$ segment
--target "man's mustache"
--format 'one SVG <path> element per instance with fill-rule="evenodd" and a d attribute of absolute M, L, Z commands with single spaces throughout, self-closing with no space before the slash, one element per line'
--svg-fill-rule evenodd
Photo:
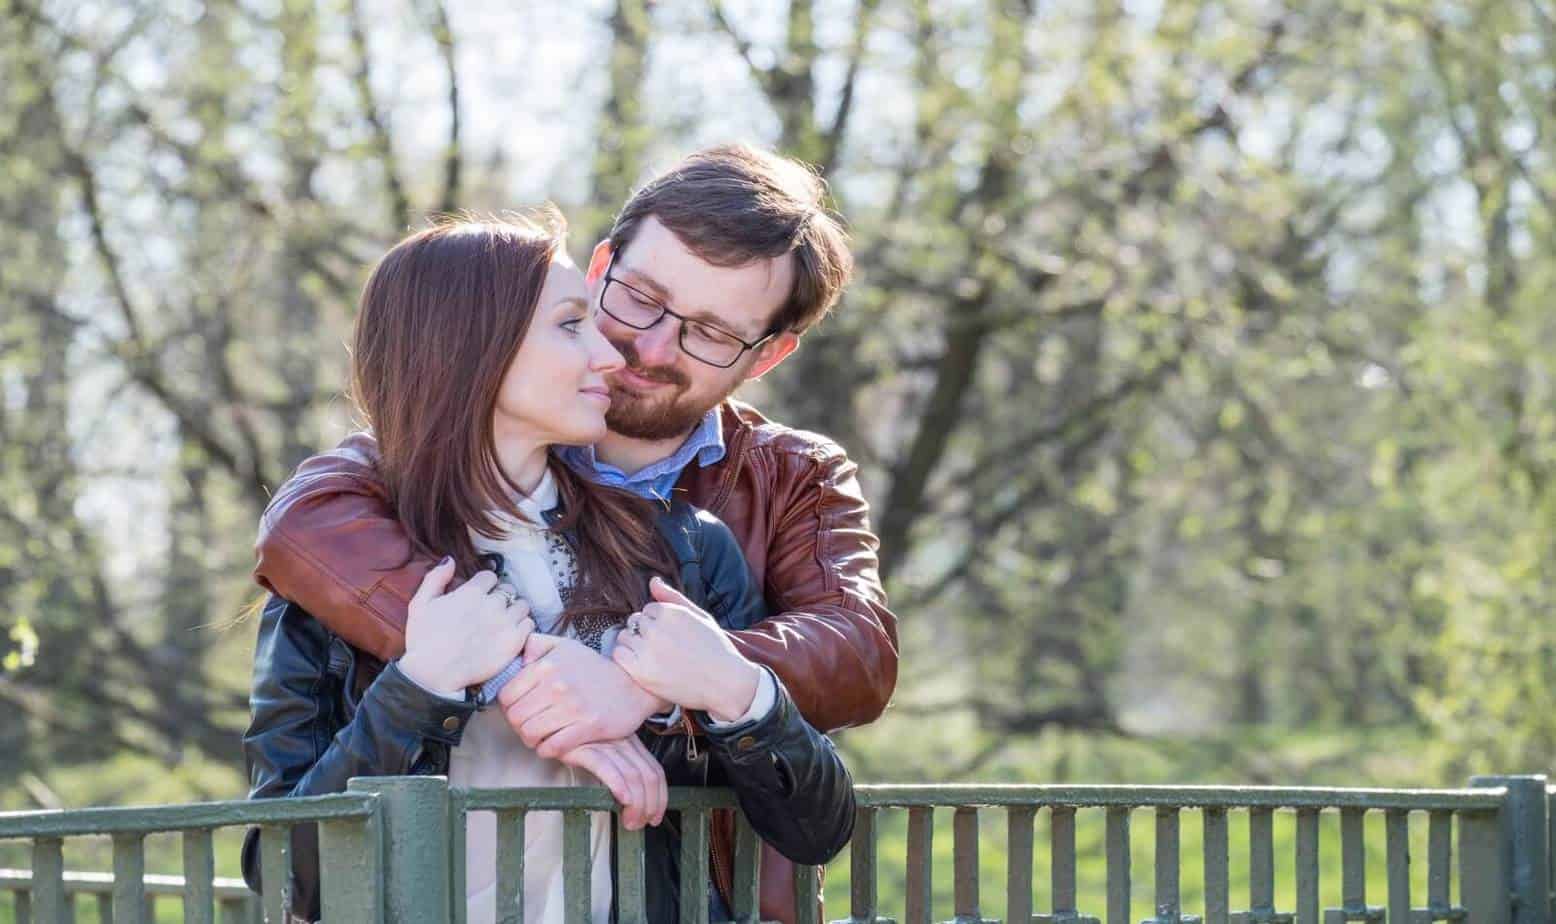
<path fill-rule="evenodd" d="M 612 340 L 611 343 L 624 358 L 627 368 L 635 374 L 652 381 L 685 387 L 688 383 L 685 374 L 674 368 L 666 366 L 656 367 L 643 367 L 633 342 L 619 342 Z"/>

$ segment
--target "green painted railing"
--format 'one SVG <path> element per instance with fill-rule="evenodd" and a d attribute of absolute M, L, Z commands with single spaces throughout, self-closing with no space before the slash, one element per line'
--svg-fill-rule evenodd
<path fill-rule="evenodd" d="M 989 924 L 980 909 L 979 828 L 986 814 L 1002 815 L 1007 839 L 1006 921 L 1038 924 L 1132 924 L 1132 819 L 1140 810 L 1152 814 L 1153 915 L 1144 924 L 1338 924 L 1345 922 L 1550 924 L 1556 917 L 1552 893 L 1556 812 L 1544 776 L 1476 778 L 1466 790 L 1422 790 L 1247 787 L 1004 786 L 861 786 L 850 863 L 849 915 L 840 924 L 932 924 L 934 812 L 951 812 L 954 924 Z M 308 799 L 0 814 L 0 840 L 28 839 L 32 845 L 31 871 L 0 871 L 0 892 L 11 892 L 17 922 L 73 922 L 78 895 L 100 901 L 100 921 L 149 922 L 156 898 L 179 895 L 187 922 L 284 920 L 290 825 L 315 822 L 320 826 L 324 919 L 332 923 L 463 924 L 464 829 L 469 811 L 490 811 L 497 815 L 499 922 L 522 920 L 523 826 L 533 812 L 563 813 L 566 920 L 587 920 L 589 910 L 588 814 L 615 808 L 606 790 L 598 789 L 452 790 L 441 777 L 355 779 L 346 794 Z M 670 807 L 682 814 L 682 922 L 707 923 L 709 813 L 735 804 L 724 790 L 676 789 Z M 258 824 L 261 829 L 261 868 L 267 891 L 257 903 L 243 896 L 240 883 L 213 877 L 212 830 Z M 878 903 L 880 821 L 884 813 L 906 812 L 906 892 L 899 920 Z M 621 924 L 644 922 L 643 836 L 618 827 L 616 903 Z M 1088 814 L 1104 825 L 1099 860 L 1107 872 L 1100 908 L 1078 907 L 1077 866 L 1077 818 Z M 734 912 L 738 922 L 757 922 L 758 844 L 743 818 L 737 830 Z M 63 839 L 96 835 L 113 838 L 113 875 L 66 873 L 61 859 Z M 1180 826 L 1184 815 L 1199 816 L 1203 903 L 1192 910 L 1183 908 Z M 184 876 L 145 876 L 144 838 L 161 832 L 182 832 Z M 1382 815 L 1386 893 L 1383 905 L 1368 904 L 1367 813 Z M 1234 911 L 1230 872 L 1232 813 L 1247 817 L 1247 906 Z M 1034 908 L 1035 829 L 1039 813 L 1047 813 L 1050 909 Z M 1296 839 L 1288 879 L 1278 881 L 1274 832 L 1277 813 L 1294 813 Z M 816 868 L 802 868 L 793 883 L 804 923 L 815 924 Z M 1425 895 L 1411 889 L 1411 826 L 1425 823 Z M 1324 815 L 1338 816 L 1338 849 L 1321 850 Z M 1319 883 L 1339 883 L 1340 904 L 1324 908 Z M 1276 908 L 1277 883 L 1295 898 L 1291 908 Z"/>

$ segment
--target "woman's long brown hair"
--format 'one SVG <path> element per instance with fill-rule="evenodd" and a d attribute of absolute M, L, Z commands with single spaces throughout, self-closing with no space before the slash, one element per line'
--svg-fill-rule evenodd
<path fill-rule="evenodd" d="M 496 539 L 505 534 L 496 513 L 522 519 L 514 499 L 519 491 L 500 467 L 492 425 L 501 383 L 529 328 L 551 262 L 562 248 L 564 229 L 560 216 L 550 210 L 529 218 L 447 220 L 406 238 L 381 259 L 364 287 L 356 323 L 352 361 L 352 398 L 378 440 L 381 472 L 395 512 L 409 534 L 413 554 L 454 556 L 460 574 L 467 578 L 483 567 L 469 531 Z M 647 603 L 647 575 L 657 574 L 679 585 L 676 562 L 654 524 L 655 511 L 651 503 L 628 492 L 588 482 L 554 457 L 550 461 L 565 512 L 557 527 L 573 530 L 579 577 L 567 618 L 588 612 L 623 616 Z"/>

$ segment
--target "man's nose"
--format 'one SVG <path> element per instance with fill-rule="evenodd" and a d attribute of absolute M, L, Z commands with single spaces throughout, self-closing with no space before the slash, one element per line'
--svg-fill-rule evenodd
<path fill-rule="evenodd" d="M 679 350 L 678 340 L 679 330 L 679 322 L 674 318 L 666 315 L 654 326 L 637 334 L 634 344 L 640 362 L 643 366 L 650 367 L 671 365 L 676 361 Z"/>

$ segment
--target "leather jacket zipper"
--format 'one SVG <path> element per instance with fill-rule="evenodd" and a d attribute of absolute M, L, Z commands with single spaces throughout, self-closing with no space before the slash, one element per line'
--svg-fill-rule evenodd
<path fill-rule="evenodd" d="M 709 845 L 711 862 L 714 870 L 713 885 L 716 891 L 720 894 L 725 906 L 733 916 L 735 910 L 731 895 L 725 893 L 723 883 L 727 881 L 733 886 L 733 871 L 718 848 L 718 840 L 717 833 L 712 826 L 712 819 L 710 815 Z"/>

